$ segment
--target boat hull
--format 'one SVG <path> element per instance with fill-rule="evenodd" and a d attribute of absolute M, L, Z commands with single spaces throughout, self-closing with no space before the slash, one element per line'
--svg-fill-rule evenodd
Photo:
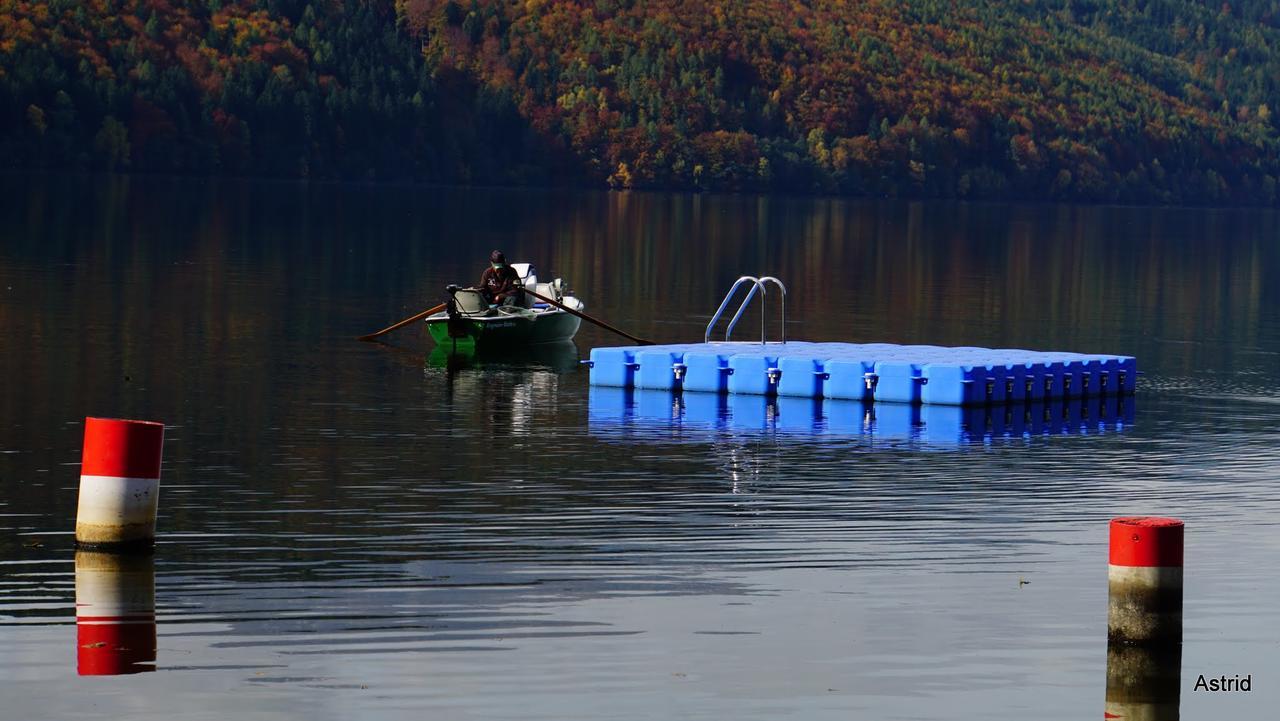
<path fill-rule="evenodd" d="M 492 350 L 476 349 L 473 344 L 466 342 L 454 345 L 450 342 L 438 344 L 427 354 L 426 367 L 446 369 L 452 371 L 471 368 L 482 369 L 503 369 L 517 371 L 533 371 L 563 374 L 574 372 L 579 368 L 580 356 L 574 341 L 560 341 L 527 346 L 513 353 L 511 349 L 496 348 Z"/>
<path fill-rule="evenodd" d="M 428 330 L 437 345 L 448 346 L 457 343 L 473 344 L 477 349 L 503 348 L 548 343 L 564 342 L 573 339 L 582 322 L 578 317 L 563 311 L 538 313 L 530 312 L 500 316 L 464 319 L 462 323 L 467 331 L 465 337 L 450 337 L 448 316 L 432 316 L 426 320 Z"/>

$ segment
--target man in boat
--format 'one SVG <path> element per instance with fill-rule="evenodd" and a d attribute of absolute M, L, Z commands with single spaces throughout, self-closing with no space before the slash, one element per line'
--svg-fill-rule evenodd
<path fill-rule="evenodd" d="M 506 306 L 515 305 L 521 291 L 521 282 L 518 274 L 506 261 L 504 253 L 500 250 L 494 250 L 490 255 L 490 267 L 483 272 L 480 282 L 480 289 L 490 306 L 501 305 Z"/>

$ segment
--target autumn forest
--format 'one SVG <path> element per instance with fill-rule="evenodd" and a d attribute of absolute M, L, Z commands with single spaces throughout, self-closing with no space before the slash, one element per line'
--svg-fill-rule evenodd
<path fill-rule="evenodd" d="M 795 192 L 897 197 L 1061 199 L 1110 202 L 1275 205 L 1280 158 L 1280 1 L 1194 2 L 1187 0 L 870 1 L 740 0 L 517 0 L 0 0 L 0 167 L 348 180 Z"/>

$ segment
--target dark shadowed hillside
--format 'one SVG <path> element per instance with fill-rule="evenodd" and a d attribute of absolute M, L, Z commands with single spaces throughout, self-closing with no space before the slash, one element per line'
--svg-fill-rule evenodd
<path fill-rule="evenodd" d="M 436 0 L 244 0 L 0 1 L 0 164 L 12 168 L 51 167 L 310 177 L 505 183 L 581 182 L 595 186 L 771 190 L 908 196 L 1045 198 L 1204 203 L 1275 203 L 1280 151 L 1273 111 L 1280 108 L 1280 2 L 1200 3 L 1182 0 L 1002 2 L 614 1 L 440 2 Z"/>

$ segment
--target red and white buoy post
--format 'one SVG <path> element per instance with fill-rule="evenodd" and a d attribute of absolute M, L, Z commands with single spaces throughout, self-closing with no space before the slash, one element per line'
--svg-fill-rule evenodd
<path fill-rule="evenodd" d="M 89 417 L 85 421 L 83 451 L 76 525 L 76 546 L 83 548 L 113 549 L 148 548 L 154 543 L 164 426 L 156 422 Z"/>
<path fill-rule="evenodd" d="M 1124 517 L 1111 520 L 1110 531 L 1108 637 L 1110 641 L 1132 644 L 1155 645 L 1177 645 L 1182 641 L 1183 574 L 1183 553 L 1184 523 L 1177 519 L 1153 517 Z"/>
<path fill-rule="evenodd" d="M 1180 681 L 1183 593 L 1183 554 L 1184 524 L 1178 519 L 1153 517 L 1125 517 L 1111 520 L 1110 531 L 1107 682 L 1105 719 L 1145 719 L 1149 721 L 1178 721 L 1180 713 Z"/>

